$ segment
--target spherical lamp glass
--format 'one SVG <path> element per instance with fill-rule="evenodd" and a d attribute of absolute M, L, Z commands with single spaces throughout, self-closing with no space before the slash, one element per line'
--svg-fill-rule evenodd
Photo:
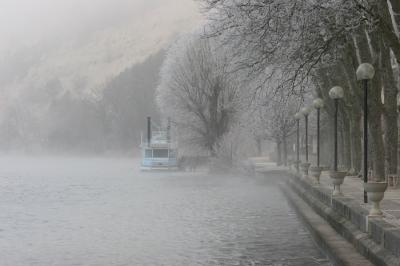
<path fill-rule="evenodd" d="M 344 97 L 344 93 L 343 88 L 339 86 L 336 86 L 330 89 L 329 94 L 330 98 L 335 99 L 340 99 Z"/>
<path fill-rule="evenodd" d="M 301 114 L 298 112 L 297 112 L 294 117 L 295 117 L 296 120 L 300 120 L 301 118 Z"/>
<path fill-rule="evenodd" d="M 309 107 L 304 107 L 301 109 L 301 113 L 305 116 L 309 115 L 311 111 L 311 108 Z"/>
<path fill-rule="evenodd" d="M 367 63 L 363 63 L 359 65 L 356 72 L 357 80 L 369 80 L 373 78 L 375 74 L 375 70 L 373 66 L 371 64 Z"/>
<path fill-rule="evenodd" d="M 324 102 L 321 98 L 317 98 L 315 99 L 314 99 L 313 103 L 313 107 L 317 109 L 323 108 L 324 104 Z"/>

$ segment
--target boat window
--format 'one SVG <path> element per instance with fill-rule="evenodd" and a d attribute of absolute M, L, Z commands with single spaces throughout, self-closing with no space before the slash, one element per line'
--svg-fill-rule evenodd
<path fill-rule="evenodd" d="M 174 150 L 170 150 L 169 153 L 169 158 L 176 158 L 176 151 Z"/>
<path fill-rule="evenodd" d="M 152 154 L 153 156 L 152 151 L 151 149 L 146 149 L 145 152 L 145 158 L 151 158 L 153 157 Z"/>
<path fill-rule="evenodd" d="M 168 158 L 168 149 L 154 149 L 153 152 L 153 157 L 156 158 Z"/>

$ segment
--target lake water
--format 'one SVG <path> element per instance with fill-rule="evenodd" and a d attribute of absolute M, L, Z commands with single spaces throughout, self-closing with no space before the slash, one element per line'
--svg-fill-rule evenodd
<path fill-rule="evenodd" d="M 138 170 L 138 161 L 127 159 L 53 158 L 12 158 L 0 157 L 0 265 L 18 266 L 23 265 L 66 265 L 174 265 L 330 265 L 324 255 L 318 250 L 307 231 L 287 202 L 277 186 L 266 178 L 254 178 L 239 176 L 210 176 L 204 173 L 177 173 L 169 172 L 143 173 Z"/>

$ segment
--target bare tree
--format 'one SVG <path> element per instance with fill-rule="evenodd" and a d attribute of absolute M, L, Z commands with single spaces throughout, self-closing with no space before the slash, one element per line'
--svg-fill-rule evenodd
<path fill-rule="evenodd" d="M 187 144 L 201 147 L 209 151 L 211 155 L 215 155 L 219 140 L 229 129 L 234 120 L 239 100 L 239 90 L 233 83 L 228 74 L 229 61 L 224 55 L 215 52 L 213 40 L 209 39 L 202 39 L 192 35 L 182 39 L 169 50 L 167 57 L 161 71 L 161 83 L 157 90 L 157 99 L 163 115 L 172 117 L 180 130 L 180 140 Z"/>
<path fill-rule="evenodd" d="M 294 97 L 285 98 L 285 97 L 281 95 L 263 102 L 264 103 L 256 107 L 257 109 L 254 113 L 254 119 L 257 125 L 256 135 L 258 138 L 271 140 L 277 144 L 277 150 L 278 164 L 282 163 L 287 166 L 288 158 L 288 143 L 290 138 L 294 133 L 296 123 L 293 118 L 295 113 L 299 110 L 299 105 L 298 100 Z"/>

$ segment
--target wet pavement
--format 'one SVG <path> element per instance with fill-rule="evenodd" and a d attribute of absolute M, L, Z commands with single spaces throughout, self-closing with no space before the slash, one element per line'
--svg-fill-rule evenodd
<path fill-rule="evenodd" d="M 253 178 L 240 176 L 210 176 L 204 173 L 139 172 L 137 161 L 127 159 L 37 158 L 0 158 L 0 265 L 108 265 L 308 265 L 331 265 L 315 245 L 306 229 L 289 205 L 275 182 L 270 181 L 275 176 Z"/>

